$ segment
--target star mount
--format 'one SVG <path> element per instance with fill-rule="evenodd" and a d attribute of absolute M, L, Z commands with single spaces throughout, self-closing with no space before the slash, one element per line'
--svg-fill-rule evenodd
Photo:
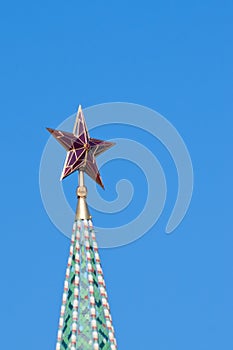
<path fill-rule="evenodd" d="M 104 187 L 96 162 L 95 157 L 106 151 L 108 149 L 116 144 L 111 142 L 96 139 L 94 138 L 90 138 L 81 106 L 79 106 L 74 127 L 73 133 L 47 128 L 47 129 L 52 135 L 66 150 L 67 154 L 63 169 L 61 176 L 61 180 L 65 178 L 77 170 L 82 171 L 86 173 L 103 188 Z"/>

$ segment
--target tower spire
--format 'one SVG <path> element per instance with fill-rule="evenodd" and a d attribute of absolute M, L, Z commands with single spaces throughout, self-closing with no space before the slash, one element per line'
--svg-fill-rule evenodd
<path fill-rule="evenodd" d="M 90 138 L 88 132 L 82 110 L 80 105 L 78 111 L 73 133 L 48 129 L 51 134 L 65 147 L 68 152 L 62 174 L 62 179 L 78 169 L 79 177 L 77 191 L 78 200 L 75 219 L 71 239 L 70 249 L 65 278 L 56 347 L 56 350 L 117 350 L 117 347 L 108 300 L 104 278 L 94 230 L 86 200 L 87 194 L 87 189 L 84 182 L 84 171 L 102 187 L 104 187 L 95 161 L 95 157 L 114 145 L 113 143 Z"/>

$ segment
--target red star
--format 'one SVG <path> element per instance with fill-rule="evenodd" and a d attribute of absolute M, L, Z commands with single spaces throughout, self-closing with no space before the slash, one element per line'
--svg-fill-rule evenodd
<path fill-rule="evenodd" d="M 89 135 L 83 113 L 81 106 L 79 106 L 75 123 L 74 128 L 72 133 L 56 130 L 50 128 L 46 128 L 67 151 L 67 155 L 61 176 L 61 180 L 63 179 L 77 170 L 81 170 L 85 172 L 95 181 L 103 188 L 104 188 L 96 162 L 95 157 L 112 147 L 115 143 L 100 140 L 88 137 Z"/>

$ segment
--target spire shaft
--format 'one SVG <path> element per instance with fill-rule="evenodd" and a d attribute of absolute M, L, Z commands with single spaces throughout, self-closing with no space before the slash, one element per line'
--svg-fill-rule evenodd
<path fill-rule="evenodd" d="M 79 172 L 79 185 L 77 189 L 77 196 L 78 200 L 75 219 L 78 220 L 86 219 L 87 220 L 91 218 L 88 207 L 86 201 L 87 193 L 87 189 L 84 183 L 84 172 L 85 171 L 81 170 Z"/>
<path fill-rule="evenodd" d="M 85 171 L 81 170 L 79 172 L 79 186 L 81 187 L 85 186 L 84 181 L 84 172 Z"/>

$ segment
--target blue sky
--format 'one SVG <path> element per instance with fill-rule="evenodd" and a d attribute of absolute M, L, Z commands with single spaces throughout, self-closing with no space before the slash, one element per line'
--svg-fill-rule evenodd
<path fill-rule="evenodd" d="M 0 57 L 1 95 L 0 113 L 1 117 L 1 255 L 1 315 L 0 320 L 1 348 L 31 350 L 54 349 L 69 241 L 52 225 L 42 205 L 38 182 L 40 157 L 48 136 L 45 126 L 55 127 L 76 111 L 79 102 L 85 107 L 105 102 L 120 101 L 145 105 L 164 115 L 180 132 L 190 152 L 194 166 L 195 184 L 192 202 L 188 213 L 182 223 L 171 236 L 163 233 L 175 198 L 175 171 L 162 146 L 157 156 L 166 167 L 165 171 L 170 181 L 170 194 L 164 211 L 159 221 L 143 238 L 128 246 L 100 251 L 119 348 L 123 350 L 197 350 L 232 349 L 233 304 L 232 207 L 232 145 L 232 119 L 233 5 L 231 1 L 146 1 L 140 2 L 120 0 L 116 2 L 45 1 L 14 1 L 2 3 L 0 13 L 1 53 Z M 106 170 L 105 176 L 110 185 L 111 171 Z M 137 211 L 139 199 L 130 209 Z M 135 185 L 140 181 L 135 174 Z"/>

